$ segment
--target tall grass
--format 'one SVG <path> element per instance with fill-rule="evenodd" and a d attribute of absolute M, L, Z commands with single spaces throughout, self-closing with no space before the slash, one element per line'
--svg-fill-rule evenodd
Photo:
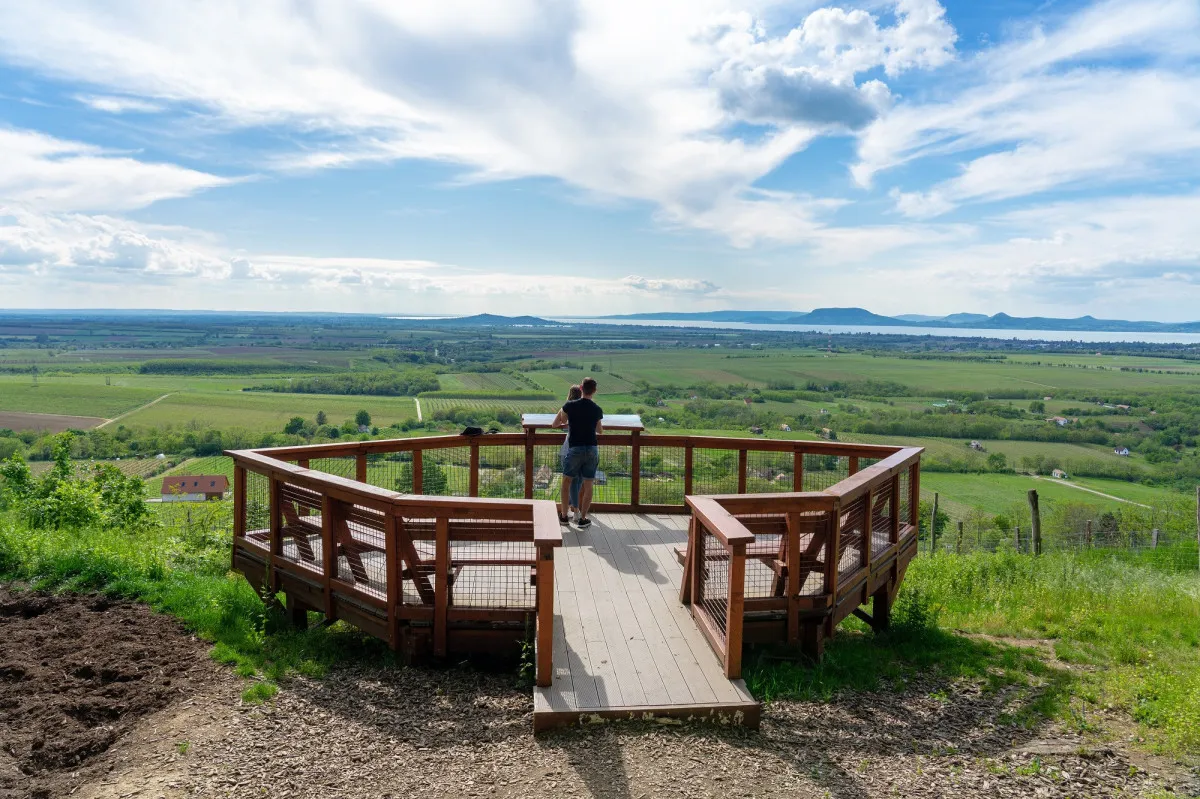
<path fill-rule="evenodd" d="M 277 606 L 265 605 L 245 579 L 229 571 L 229 531 L 222 525 L 193 524 L 157 526 L 140 533 L 100 528 L 32 531 L 11 514 L 0 514 L 0 581 L 20 581 L 39 589 L 102 593 L 144 601 L 156 610 L 175 616 L 200 637 L 213 643 L 213 658 L 233 666 L 240 676 L 258 678 L 244 695 L 251 701 L 273 694 L 276 681 L 292 672 L 318 676 L 336 661 L 348 659 L 390 662 L 391 655 L 383 644 L 342 623 L 299 632 L 289 627 Z"/>
<path fill-rule="evenodd" d="M 910 567 L 904 588 L 930 598 L 944 627 L 1005 638 L 1035 638 L 1051 641 L 1056 659 L 1070 668 L 1077 684 L 1072 692 L 1094 706 L 1118 706 L 1144 724 L 1158 747 L 1171 752 L 1200 752 L 1200 574 L 1157 568 L 1155 553 L 1093 551 L 1074 553 L 1055 553 L 1036 558 L 1006 552 L 920 557 Z"/>

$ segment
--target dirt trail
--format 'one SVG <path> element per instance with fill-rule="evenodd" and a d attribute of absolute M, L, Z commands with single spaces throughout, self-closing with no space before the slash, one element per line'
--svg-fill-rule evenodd
<path fill-rule="evenodd" d="M 1031 475 L 1036 479 L 1042 479 L 1051 482 L 1096 495 L 1104 498 L 1123 503 L 1130 504 L 1140 507 L 1149 509 L 1151 506 L 1105 493 L 1060 479 L 1043 477 L 1036 475 Z"/>
<path fill-rule="evenodd" d="M 98 429 L 114 423 L 129 416 L 152 406 L 171 396 L 175 392 L 171 392 L 163 395 L 143 405 L 126 412 L 104 422 L 96 427 Z"/>

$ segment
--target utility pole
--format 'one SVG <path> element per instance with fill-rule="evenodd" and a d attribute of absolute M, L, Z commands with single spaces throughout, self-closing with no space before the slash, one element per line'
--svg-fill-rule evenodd
<path fill-rule="evenodd" d="M 1032 551 L 1035 556 L 1040 556 L 1042 547 L 1040 515 L 1038 495 L 1035 489 L 1028 490 L 1028 501 L 1030 506 L 1032 527 Z"/>

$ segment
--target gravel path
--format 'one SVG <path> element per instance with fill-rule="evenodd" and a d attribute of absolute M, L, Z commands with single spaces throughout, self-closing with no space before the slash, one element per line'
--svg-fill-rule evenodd
<path fill-rule="evenodd" d="M 1122 753 L 1118 747 L 1084 742 L 1050 729 L 1028 731 L 998 723 L 1002 713 L 1014 710 L 1015 694 L 986 694 L 967 684 L 933 699 L 931 686 L 918 686 L 905 695 L 856 696 L 829 703 L 776 703 L 766 711 L 762 731 L 631 724 L 571 730 L 533 738 L 529 693 L 508 677 L 411 669 L 386 672 L 347 669 L 320 681 L 296 680 L 269 705 L 257 708 L 236 707 L 236 690 L 218 691 L 184 709 L 181 719 L 163 717 L 115 758 L 106 784 L 92 785 L 82 796 L 433 797 L 724 797 L 1069 797 L 1147 796 L 1168 787 L 1185 796 L 1200 794 L 1200 780 L 1172 764 Z"/>

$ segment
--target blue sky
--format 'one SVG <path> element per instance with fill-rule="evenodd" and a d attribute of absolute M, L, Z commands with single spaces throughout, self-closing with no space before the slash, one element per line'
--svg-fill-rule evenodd
<path fill-rule="evenodd" d="M 0 4 L 0 307 L 118 307 L 355 311 L 389 313 L 590 313 L 859 305 L 884 314 L 973 312 L 1179 320 L 1200 319 L 1200 0 L 799 2 L 763 0 L 405 0 L 308 0 L 112 1 L 14 0 Z"/>

